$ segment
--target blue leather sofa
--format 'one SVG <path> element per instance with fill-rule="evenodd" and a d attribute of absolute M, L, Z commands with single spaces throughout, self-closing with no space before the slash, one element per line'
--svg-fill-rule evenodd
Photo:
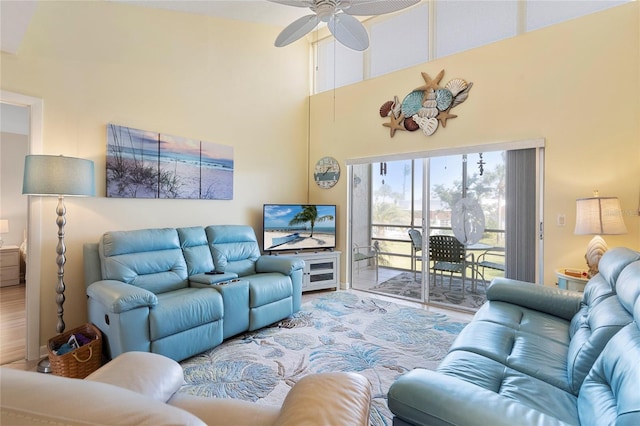
<path fill-rule="evenodd" d="M 640 425 L 640 253 L 624 248 L 614 248 L 605 253 L 600 262 L 600 272 L 587 283 L 584 294 L 507 279 L 496 279 L 487 290 L 487 301 L 457 338 L 436 371 L 416 369 L 399 377 L 391 386 L 388 395 L 388 405 L 394 416 L 393 425 Z"/>
<path fill-rule="evenodd" d="M 108 357 L 113 358 L 124 352 L 137 351 L 158 353 L 178 361 L 188 358 L 218 345 L 225 339 L 239 333 L 258 329 L 288 317 L 299 310 L 301 304 L 303 260 L 294 257 L 261 255 L 254 230 L 250 226 L 234 225 L 214 225 L 205 227 L 171 228 L 108 232 L 103 235 L 98 243 L 84 244 L 84 268 L 88 299 L 88 319 L 102 331 Z"/>

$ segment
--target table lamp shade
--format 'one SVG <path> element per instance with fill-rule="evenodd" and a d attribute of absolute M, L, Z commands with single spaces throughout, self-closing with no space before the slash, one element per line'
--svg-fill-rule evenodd
<path fill-rule="evenodd" d="M 585 259 L 589 268 L 588 273 L 590 278 L 599 272 L 598 265 L 601 257 L 608 249 L 607 245 L 601 235 L 608 235 L 623 234 L 627 232 L 622 215 L 620 204 L 617 197 L 594 197 L 590 198 L 576 199 L 576 224 L 574 233 L 578 235 L 595 235 L 586 247 Z"/>
<path fill-rule="evenodd" d="M 27 155 L 25 159 L 25 164 L 23 186 L 23 194 L 50 196 L 95 196 L 94 172 L 94 161 L 71 157 L 43 155 Z"/>
<path fill-rule="evenodd" d="M 574 233 L 578 235 L 611 235 L 624 234 L 628 231 L 625 226 L 619 201 L 617 197 L 595 197 L 591 198 L 576 199 L 576 224 Z"/>
<path fill-rule="evenodd" d="M 9 231 L 9 221 L 7 220 L 0 220 L 0 234 L 3 233 L 8 233 Z"/>

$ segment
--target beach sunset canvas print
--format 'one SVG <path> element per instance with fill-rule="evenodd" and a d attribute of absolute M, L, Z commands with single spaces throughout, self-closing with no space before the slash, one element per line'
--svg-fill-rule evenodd
<path fill-rule="evenodd" d="M 212 199 L 221 200 L 231 200 L 233 196 L 233 176 L 234 164 L 232 147 L 218 144 L 109 124 L 107 128 L 107 197 L 132 198 Z"/>

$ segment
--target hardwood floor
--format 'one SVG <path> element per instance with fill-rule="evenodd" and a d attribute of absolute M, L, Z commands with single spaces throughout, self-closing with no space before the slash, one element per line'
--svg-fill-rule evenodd
<path fill-rule="evenodd" d="M 25 283 L 20 285 L 5 287 L 0 287 L 0 365 L 20 360 L 24 360 L 26 349 L 26 332 Z"/>

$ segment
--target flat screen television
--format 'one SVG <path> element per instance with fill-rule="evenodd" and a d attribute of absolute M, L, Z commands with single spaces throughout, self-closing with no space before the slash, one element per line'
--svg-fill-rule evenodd
<path fill-rule="evenodd" d="M 277 204 L 265 204 L 263 210 L 264 252 L 312 250 L 330 250 L 336 248 L 336 205 L 329 205 Z"/>

